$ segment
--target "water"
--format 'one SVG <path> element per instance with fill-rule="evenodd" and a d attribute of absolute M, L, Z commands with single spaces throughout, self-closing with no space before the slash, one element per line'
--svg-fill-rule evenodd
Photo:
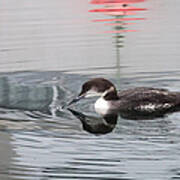
<path fill-rule="evenodd" d="M 179 139 L 180 133 L 179 113 L 170 114 L 162 118 L 148 120 L 134 121 L 115 116 L 105 123 L 104 119 L 94 112 L 93 105 L 94 99 L 81 102 L 71 108 L 73 110 L 61 109 L 63 105 L 78 94 L 82 83 L 93 77 L 104 77 L 109 79 L 120 89 L 124 89 L 139 86 L 148 86 L 165 88 L 176 91 L 180 89 L 179 73 L 180 63 L 180 41 L 179 34 L 180 26 L 178 13 L 180 6 L 179 0 L 172 1 L 167 0 L 145 1 L 135 1 L 127 6 L 118 5 L 94 4 L 83 0 L 69 1 L 63 0 L 59 1 L 35 0 L 27 1 L 23 0 L 7 1 L 0 1 L 0 60 L 0 147 L 0 179 L 5 180 L 22 180 L 71 179 L 89 179 L 158 180 L 180 179 L 180 143 Z M 134 11 L 122 10 L 133 7 L 139 8 Z M 122 18 L 132 18 L 124 22 Z M 111 15 L 116 12 L 116 16 Z M 121 10 L 113 10 L 113 8 Z"/>

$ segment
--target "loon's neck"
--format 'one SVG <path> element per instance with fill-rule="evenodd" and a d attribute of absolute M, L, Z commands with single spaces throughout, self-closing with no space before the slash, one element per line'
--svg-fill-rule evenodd
<path fill-rule="evenodd" d="M 114 89 L 108 92 L 103 96 L 104 100 L 109 101 L 115 100 L 119 100 L 119 98 L 116 90 L 114 87 Z"/>

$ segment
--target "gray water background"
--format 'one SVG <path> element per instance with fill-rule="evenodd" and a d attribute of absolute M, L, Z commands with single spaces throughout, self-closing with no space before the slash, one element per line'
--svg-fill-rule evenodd
<path fill-rule="evenodd" d="M 180 24 L 179 20 L 180 0 L 149 0 L 134 5 L 148 9 L 131 17 L 140 17 L 146 19 L 141 21 L 134 21 L 135 24 L 127 25 L 128 29 L 138 31 L 123 33 L 122 48 L 117 49 L 116 34 L 103 32 L 114 30 L 112 26 L 106 26 L 104 22 L 91 22 L 96 19 L 106 19 L 110 17 L 102 13 L 90 13 L 88 10 L 103 6 L 95 6 L 84 0 L 63 0 L 59 1 L 35 0 L 28 1 L 22 0 L 5 0 L 0 2 L 0 126 L 0 180 L 15 179 L 19 180 L 74 179 L 94 179 L 153 180 L 180 179 L 180 114 L 176 113 L 154 120 L 133 121 L 119 117 L 117 123 L 111 132 L 97 136 L 83 128 L 82 122 L 66 110 L 57 109 L 79 93 L 82 83 L 93 77 L 104 77 L 112 80 L 119 89 L 124 89 L 139 86 L 148 86 L 165 88 L 178 91 L 180 87 L 180 50 Z M 93 109 L 93 104 L 90 100 L 78 104 L 74 108 L 82 112 L 97 116 Z"/>

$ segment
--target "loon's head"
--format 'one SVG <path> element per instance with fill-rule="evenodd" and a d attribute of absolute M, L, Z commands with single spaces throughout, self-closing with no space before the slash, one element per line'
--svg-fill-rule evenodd
<path fill-rule="evenodd" d="M 114 100 L 118 99 L 117 92 L 115 86 L 114 87 L 113 83 L 106 79 L 102 78 L 95 78 L 85 82 L 82 86 L 82 87 L 81 91 L 77 97 L 71 101 L 68 105 L 70 105 L 74 103 L 79 101 L 80 99 L 92 97 L 99 96 L 105 99 L 106 100 Z"/>

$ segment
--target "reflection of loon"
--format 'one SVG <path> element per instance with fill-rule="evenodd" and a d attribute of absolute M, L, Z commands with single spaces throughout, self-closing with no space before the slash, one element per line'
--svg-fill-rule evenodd
<path fill-rule="evenodd" d="M 76 102 L 85 97 L 100 96 L 100 98 L 96 101 L 95 105 L 95 109 L 98 113 L 103 114 L 107 114 L 113 112 L 119 112 L 123 117 L 133 119 L 147 118 L 158 117 L 162 116 L 166 113 L 180 110 L 180 92 L 169 92 L 169 90 L 144 87 L 139 87 L 127 90 L 117 92 L 115 86 L 109 81 L 105 79 L 101 78 L 96 78 L 91 80 L 90 80 L 83 84 L 82 89 L 78 97 L 72 100 L 69 105 Z"/>
<path fill-rule="evenodd" d="M 115 127 L 117 122 L 118 115 L 116 114 L 108 114 L 102 117 L 98 117 L 88 116 L 77 111 L 73 110 L 69 108 L 68 109 L 69 111 L 81 121 L 83 128 L 86 131 L 95 134 L 104 134 L 112 132 L 112 131 Z"/>

